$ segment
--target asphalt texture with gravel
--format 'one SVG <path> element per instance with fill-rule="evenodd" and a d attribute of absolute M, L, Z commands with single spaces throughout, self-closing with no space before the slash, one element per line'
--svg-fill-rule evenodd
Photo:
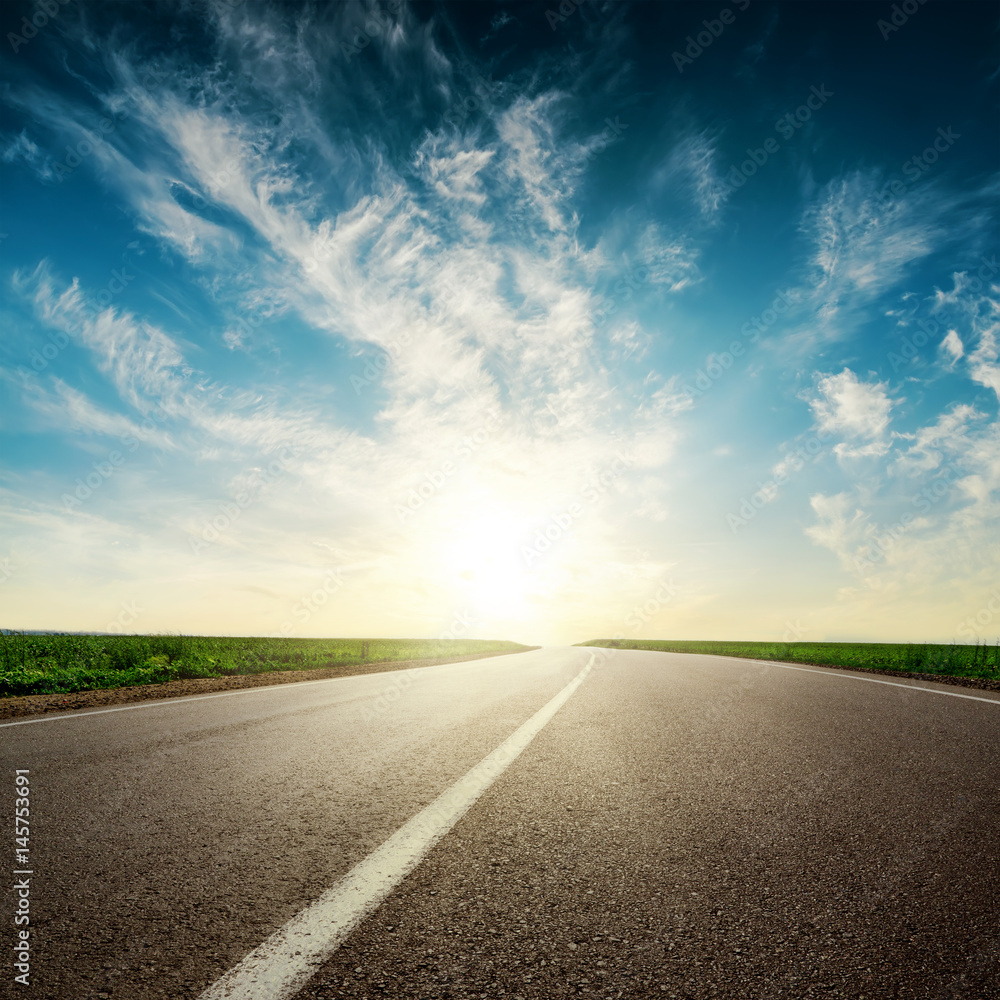
<path fill-rule="evenodd" d="M 875 683 L 846 672 L 797 670 L 758 661 L 680 654 L 571 648 L 252 691 L 3 728 L 4 766 L 32 769 L 32 982 L 44 997 L 197 997 L 260 942 L 307 906 L 437 795 L 490 753 L 597 655 L 593 671 L 535 739 L 297 995 L 306 998 L 789 998 L 1000 998 L 1000 695 L 921 682 Z"/>

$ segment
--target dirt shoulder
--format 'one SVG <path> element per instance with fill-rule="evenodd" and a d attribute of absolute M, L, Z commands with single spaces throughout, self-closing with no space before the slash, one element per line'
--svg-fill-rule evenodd
<path fill-rule="evenodd" d="M 431 658 L 336 666 L 327 668 L 169 681 L 164 683 L 62 693 L 0 698 L 0 719 L 10 719 L 56 712 L 88 709 L 238 689 L 278 685 L 371 673 L 390 672 L 439 664 L 465 661 L 529 651 L 525 650 L 508 650 L 451 657 Z"/>

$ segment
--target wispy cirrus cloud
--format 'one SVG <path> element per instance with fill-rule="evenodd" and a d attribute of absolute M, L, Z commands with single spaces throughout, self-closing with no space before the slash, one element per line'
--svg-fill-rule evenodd
<path fill-rule="evenodd" d="M 662 162 L 653 172 L 650 183 L 654 190 L 669 192 L 671 197 L 687 197 L 696 205 L 703 220 L 709 223 L 715 223 L 734 189 L 726 182 L 719 167 L 718 136 L 706 128 L 688 128 L 682 130 L 673 138 L 671 146 Z"/>
<path fill-rule="evenodd" d="M 83 576 L 110 550 L 118 590 L 149 586 L 166 612 L 150 628 L 193 622 L 220 593 L 231 610 L 252 599 L 254 628 L 280 625 L 310 580 L 336 559 L 354 579 L 309 630 L 432 633 L 466 606 L 490 633 L 580 639 L 593 628 L 613 632 L 670 568 L 685 595 L 648 626 L 693 635 L 707 629 L 762 630 L 771 603 L 794 603 L 791 566 L 832 593 L 845 581 L 859 615 L 879 605 L 871 595 L 910 592 L 933 552 L 939 580 L 957 590 L 949 544 L 984 574 L 996 485 L 997 316 L 991 290 L 966 272 L 970 257 L 988 254 L 996 181 L 969 131 L 960 153 L 890 198 L 885 186 L 918 129 L 845 131 L 873 102 L 845 79 L 832 114 L 798 134 L 734 200 L 718 169 L 768 115 L 834 69 L 819 54 L 806 71 L 786 58 L 796 22 L 744 21 L 740 63 L 707 51 L 697 71 L 664 82 L 652 41 L 692 30 L 671 5 L 587 6 L 554 26 L 471 6 L 214 2 L 149 18 L 143 5 L 67 7 L 58 28 L 11 66 L 0 169 L 12 184 L 16 236 L 0 243 L 13 294 L 4 299 L 5 426 L 14 434 L 0 517 L 29 538 L 35 564 L 59 567 L 58 544 L 77 539 Z M 715 500 L 768 471 L 783 482 L 745 491 L 768 501 L 735 548 Z M 58 498 L 126 439 L 138 445 L 80 508 L 64 509 Z M 940 326 L 917 365 L 890 372 L 884 359 L 916 321 Z M 855 563 L 911 507 L 917 514 L 889 554 L 859 571 Z M 106 278 L 140 234 L 128 285 L 109 299 Z M 753 534 L 775 564 L 773 595 L 760 589 Z M 704 399 L 679 392 L 709 357 L 713 370 Z M 945 490 L 917 512 L 911 495 Z M 208 543 L 205 524 L 233 521 Z M 253 497 L 232 519 L 236 494 Z M 911 61 L 895 67 L 912 84 Z"/>
<path fill-rule="evenodd" d="M 42 180 L 50 180 L 53 175 L 51 164 L 49 158 L 45 156 L 38 146 L 28 135 L 27 130 L 23 130 L 13 137 L 5 137 L 1 140 L 3 144 L 0 150 L 0 161 L 9 164 L 22 161 L 31 167 Z"/>
<path fill-rule="evenodd" d="M 563 95 L 520 96 L 495 114 L 496 134 L 430 132 L 403 169 L 377 155 L 367 192 L 333 212 L 287 157 L 278 125 L 249 127 L 217 81 L 187 79 L 188 95 L 150 76 L 142 93 L 131 89 L 143 71 L 118 54 L 115 63 L 123 89 L 132 93 L 133 123 L 150 137 L 144 153 L 110 135 L 96 159 L 128 200 L 139 227 L 199 269 L 224 308 L 233 291 L 216 281 L 217 269 L 235 255 L 253 262 L 258 300 L 280 286 L 286 311 L 339 342 L 392 349 L 373 433 L 362 435 L 330 423 L 315 400 L 292 407 L 263 393 L 234 392 L 198 370 L 190 346 L 129 312 L 109 308 L 85 319 L 86 294 L 79 282 L 60 283 L 45 266 L 18 279 L 21 293 L 34 302 L 37 318 L 55 328 L 73 323 L 128 412 L 98 418 L 98 405 L 54 390 L 37 402 L 55 419 L 61 406 L 68 425 L 109 436 L 133 430 L 136 416 L 155 407 L 169 419 L 171 439 L 184 454 L 202 460 L 234 448 L 238 463 L 226 462 L 213 477 L 223 495 L 241 467 L 284 449 L 295 449 L 284 475 L 340 521 L 345 551 L 382 552 L 397 568 L 424 552 L 396 513 L 413 489 L 435 486 L 419 513 L 422 536 L 442 538 L 485 487 L 500 512 L 518 510 L 516 533 L 493 522 L 482 545 L 516 545 L 564 501 L 567 481 L 584 481 L 624 454 L 644 469 L 661 468 L 670 458 L 671 433 L 659 404 L 643 410 L 607 368 L 595 341 L 594 317 L 599 299 L 585 272 L 591 265 L 576 243 L 573 183 L 587 157 L 586 144 L 560 140 Z M 541 614 L 571 559 L 587 562 L 613 541 L 605 526 L 579 523 L 576 544 L 555 564 L 518 570 L 518 586 L 534 593 Z M 682 287 L 686 252 L 649 229 L 642 245 L 659 281 Z M 254 519 L 287 517 L 288 497 L 259 500 Z M 456 588 L 454 565 L 423 598 L 430 607 Z M 376 557 L 366 571 L 392 590 L 391 570 Z M 474 448 L 461 442 L 493 413 L 500 414 Z M 196 533 L 198 517 L 169 519 L 183 533 Z M 633 502 L 649 507 L 653 483 L 645 482 Z M 506 210 L 483 217 L 482 209 L 500 195 Z M 232 325 L 218 336 L 233 347 Z"/>
<path fill-rule="evenodd" d="M 781 346 L 796 357 L 849 338 L 858 327 L 871 320 L 875 306 L 896 289 L 929 258 L 957 245 L 985 245 L 992 213 L 983 209 L 996 182 L 990 178 L 978 191 L 959 193 L 929 181 L 916 184 L 900 198 L 885 198 L 883 176 L 876 170 L 859 170 L 838 176 L 817 192 L 803 212 L 799 231 L 809 251 L 802 282 L 788 293 L 797 302 Z"/>

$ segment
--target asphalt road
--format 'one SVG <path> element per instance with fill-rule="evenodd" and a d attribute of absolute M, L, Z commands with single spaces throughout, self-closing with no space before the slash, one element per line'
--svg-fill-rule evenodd
<path fill-rule="evenodd" d="M 486 660 L 247 691 L 0 727 L 7 795 L 0 797 L 4 836 L 13 848 L 13 768 L 31 769 L 31 987 L 13 983 L 13 876 L 5 896 L 3 995 L 61 1000 L 88 998 L 197 998 L 477 765 L 569 684 L 597 652 L 593 668 L 523 751 L 295 995 L 304 998 L 702 998 L 1000 998 L 1000 695 L 921 682 L 884 683 L 851 672 L 801 670 L 721 657 L 573 648 L 543 650 Z"/>

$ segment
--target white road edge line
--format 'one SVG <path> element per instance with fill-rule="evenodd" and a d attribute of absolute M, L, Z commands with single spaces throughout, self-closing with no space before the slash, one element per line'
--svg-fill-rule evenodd
<path fill-rule="evenodd" d="M 410 820 L 364 860 L 357 864 L 336 884 L 257 947 L 201 995 L 198 1000 L 289 1000 L 307 983 L 365 917 L 375 910 L 521 753 L 578 688 L 593 667 L 596 654 L 592 654 L 583 670 L 493 752 Z"/>
<path fill-rule="evenodd" d="M 989 698 L 930 688 L 857 675 L 850 673 L 836 673 L 837 668 L 833 666 L 827 669 L 818 669 L 792 665 L 785 663 L 745 657 L 733 657 L 722 654 L 694 653 L 679 653 L 675 655 L 690 655 L 711 656 L 725 661 L 758 664 L 762 663 L 787 669 L 815 673 L 825 676 L 887 685 L 912 690 L 921 691 L 1000 705 L 1000 698 Z M 643 652 L 671 652 L 656 650 L 632 650 Z"/>
<path fill-rule="evenodd" d="M 312 681 L 294 682 L 287 684 L 274 684 L 201 695 L 181 696 L 174 698 L 154 700 L 142 703 L 68 714 L 48 716 L 17 721 L 0 723 L 0 728 L 14 726 L 57 721 L 130 710 L 161 707 L 182 702 L 189 702 L 229 696 L 256 693 L 273 692 L 275 688 L 296 688 L 328 683 L 343 678 L 335 677 Z M 362 676 L 360 675 L 344 675 L 348 676 Z"/>
<path fill-rule="evenodd" d="M 311 681 L 299 681 L 282 684 L 274 684 L 199 695 L 180 696 L 172 698 L 152 700 L 140 703 L 81 712 L 73 712 L 68 710 L 66 714 L 54 715 L 0 723 L 0 728 L 38 723 L 51 722 L 122 711 L 151 708 L 223 697 L 250 694 L 272 692 L 277 688 L 298 688 L 342 680 L 350 677 L 371 676 L 371 674 L 357 674 L 327 678 Z M 417 670 L 451 666 L 457 663 L 466 663 L 474 661 L 452 661 L 451 663 L 433 664 L 408 669 Z M 395 669 L 375 673 L 397 673 Z"/>
<path fill-rule="evenodd" d="M 834 673 L 830 670 L 824 670 L 795 666 L 774 661 L 747 660 L 746 662 L 763 662 L 786 669 L 796 670 L 821 674 L 828 676 L 835 676 L 845 679 L 881 684 L 942 695 L 955 697 L 1000 705 L 1000 699 L 989 698 L 936 689 L 850 674 Z"/>

